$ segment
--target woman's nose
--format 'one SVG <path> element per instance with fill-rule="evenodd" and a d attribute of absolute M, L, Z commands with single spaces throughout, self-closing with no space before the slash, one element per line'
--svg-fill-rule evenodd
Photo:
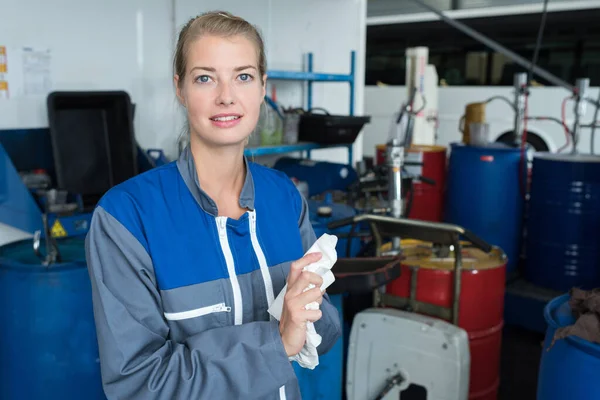
<path fill-rule="evenodd" d="M 216 100 L 218 105 L 230 105 L 234 103 L 234 94 L 230 84 L 228 83 L 221 83 L 219 86 L 219 92 Z"/>

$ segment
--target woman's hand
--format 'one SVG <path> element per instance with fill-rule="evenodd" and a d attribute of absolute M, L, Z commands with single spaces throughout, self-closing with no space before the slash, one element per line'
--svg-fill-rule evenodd
<path fill-rule="evenodd" d="M 307 266 L 317 261 L 322 257 L 321 253 L 311 253 L 306 255 L 302 258 L 292 263 L 287 281 L 287 289 L 284 299 L 279 329 L 286 352 L 289 358 L 299 353 L 306 341 L 306 322 L 314 322 L 320 319 L 322 315 L 320 310 L 306 310 L 305 306 L 310 303 L 315 302 L 321 303 L 323 294 L 320 289 L 323 279 L 317 274 L 302 270 Z M 316 285 L 313 289 L 303 292 L 310 284 Z"/>

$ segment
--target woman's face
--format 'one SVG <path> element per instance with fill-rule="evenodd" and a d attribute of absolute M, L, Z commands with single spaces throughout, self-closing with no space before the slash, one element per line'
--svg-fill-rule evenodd
<path fill-rule="evenodd" d="M 259 76 L 257 51 L 254 44 L 243 36 L 224 37 L 205 35 L 195 41 L 190 45 L 187 57 L 187 70 L 182 82 L 179 82 L 179 76 L 175 76 L 178 98 L 186 108 L 191 132 L 191 140 L 199 140 L 209 146 L 228 146 L 244 144 L 258 122 L 261 104 L 265 95 L 265 77 Z"/>

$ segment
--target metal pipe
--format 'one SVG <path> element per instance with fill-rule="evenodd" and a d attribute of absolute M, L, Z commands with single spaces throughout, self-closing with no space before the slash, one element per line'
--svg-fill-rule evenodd
<path fill-rule="evenodd" d="M 580 132 L 580 123 L 581 117 L 585 114 L 587 102 L 586 97 L 590 82 L 589 78 L 581 78 L 576 80 L 576 86 L 577 90 L 576 95 L 576 100 L 574 109 L 575 119 L 572 135 L 573 137 L 573 141 L 572 154 L 576 154 L 579 140 Z"/>
<path fill-rule="evenodd" d="M 575 90 L 574 86 L 563 80 L 551 73 L 535 65 L 532 67 L 531 62 L 491 39 L 460 22 L 448 17 L 441 11 L 427 4 L 422 0 L 412 0 L 440 17 L 444 21 L 458 30 L 498 52 L 503 54 L 518 64 L 525 68 L 531 68 L 534 73 L 544 79 L 557 86 L 561 86 L 573 93 Z"/>
<path fill-rule="evenodd" d="M 452 307 L 452 323 L 458 327 L 459 316 L 459 312 L 461 289 L 462 269 L 463 265 L 462 254 L 462 246 L 459 238 L 457 237 L 455 241 L 454 248 L 454 254 L 455 260 L 454 291 Z"/>
<path fill-rule="evenodd" d="M 520 143 L 523 132 L 524 125 L 525 107 L 525 95 L 527 88 L 527 73 L 518 73 L 514 75 L 515 101 L 515 114 L 514 127 L 515 139 L 517 143 Z"/>
<path fill-rule="evenodd" d="M 399 139 L 395 138 L 388 143 L 386 149 L 386 161 L 388 169 L 388 180 L 389 184 L 388 191 L 388 195 L 389 205 L 391 209 L 391 216 L 395 218 L 401 218 L 403 205 L 402 196 L 402 178 L 401 174 L 404 155 L 404 149 Z M 392 238 L 392 250 L 395 251 L 400 249 L 400 238 Z"/>

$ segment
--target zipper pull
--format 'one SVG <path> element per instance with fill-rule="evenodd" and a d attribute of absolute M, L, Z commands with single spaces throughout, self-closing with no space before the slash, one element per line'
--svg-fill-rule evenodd
<path fill-rule="evenodd" d="M 218 219 L 219 233 L 222 237 L 226 236 L 226 217 L 217 217 Z"/>
<path fill-rule="evenodd" d="M 215 312 L 220 312 L 222 311 L 226 312 L 230 312 L 232 307 L 226 306 L 223 304 L 219 304 L 215 306 L 212 311 Z"/>
<path fill-rule="evenodd" d="M 254 233 L 256 230 L 256 219 L 255 212 L 251 212 L 250 215 L 250 228 L 252 233 Z"/>

